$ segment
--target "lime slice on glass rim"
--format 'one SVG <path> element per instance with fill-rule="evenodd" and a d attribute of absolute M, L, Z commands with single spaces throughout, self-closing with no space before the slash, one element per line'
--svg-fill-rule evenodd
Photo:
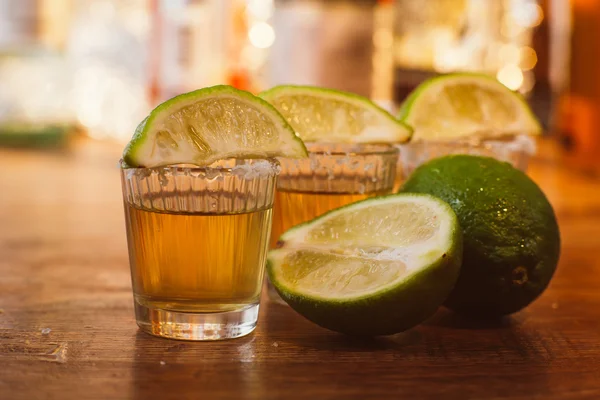
<path fill-rule="evenodd" d="M 179 95 L 159 105 L 138 126 L 132 139 L 124 150 L 123 159 L 126 164 L 132 167 L 153 167 L 174 164 L 191 164 L 206 166 L 218 160 L 230 158 L 265 158 L 281 156 L 292 158 L 305 157 L 307 153 L 304 144 L 295 134 L 293 129 L 272 105 L 248 92 L 224 85 L 218 85 Z"/>
<path fill-rule="evenodd" d="M 431 316 L 445 300 L 453 288 L 459 273 L 462 251 L 462 234 L 455 214 L 447 203 L 432 196 L 420 194 L 397 194 L 360 201 L 329 212 L 309 222 L 293 227 L 282 235 L 276 249 L 269 252 L 267 266 L 268 276 L 283 300 L 303 316 L 321 326 L 345 334 L 371 336 L 393 334 L 411 328 Z"/>
<path fill-rule="evenodd" d="M 456 73 L 434 77 L 423 82 L 409 95 L 400 108 L 398 119 L 412 126 L 414 130 L 412 140 L 441 140 L 477 136 L 493 137 L 523 134 L 537 135 L 541 133 L 541 127 L 529 106 L 520 94 L 512 91 L 494 78 L 486 75 L 473 73 Z"/>
<path fill-rule="evenodd" d="M 411 128 L 368 99 L 355 94 L 337 90 L 308 86 L 281 85 L 272 88 L 258 95 L 272 104 L 286 119 L 304 141 L 356 143 L 399 143 L 408 141 L 412 132 Z"/>

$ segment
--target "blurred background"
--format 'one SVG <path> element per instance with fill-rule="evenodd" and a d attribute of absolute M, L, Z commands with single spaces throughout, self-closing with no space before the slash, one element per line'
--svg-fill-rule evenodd
<path fill-rule="evenodd" d="M 407 93 L 425 78 L 450 71 L 480 71 L 497 77 L 504 85 L 525 95 L 545 127 L 545 132 L 578 158 L 591 160 L 600 150 L 600 80 L 595 76 L 600 69 L 600 0 L 187 0 L 0 0 L 0 146 L 62 148 L 75 138 L 88 137 L 95 141 L 123 145 L 131 136 L 135 128 L 153 106 L 179 93 L 224 82 L 255 93 L 276 84 L 289 83 L 324 85 L 369 96 L 390 110 L 394 111 Z"/>

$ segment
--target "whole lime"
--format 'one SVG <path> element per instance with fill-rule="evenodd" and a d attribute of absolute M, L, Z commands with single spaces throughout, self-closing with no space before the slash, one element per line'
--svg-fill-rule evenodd
<path fill-rule="evenodd" d="M 520 310 L 536 299 L 547 287 L 555 271 L 559 259 L 560 245 L 559 229 L 553 209 L 542 191 L 527 175 L 508 164 L 491 158 L 466 155 L 453 155 L 432 160 L 416 169 L 400 190 L 404 192 L 427 193 L 445 200 L 457 214 L 464 235 L 463 262 L 458 282 L 445 303 L 447 307 L 464 314 L 488 317 L 510 314 Z"/>

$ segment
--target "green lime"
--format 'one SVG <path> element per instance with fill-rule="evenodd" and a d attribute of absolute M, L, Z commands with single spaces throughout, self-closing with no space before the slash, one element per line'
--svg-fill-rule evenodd
<path fill-rule="evenodd" d="M 491 158 L 466 155 L 453 155 L 432 160 L 416 169 L 402 187 L 401 192 L 428 193 L 444 200 L 456 211 L 464 236 L 463 261 L 460 277 L 456 286 L 446 303 L 449 308 L 461 313 L 487 317 L 509 314 L 520 310 L 537 298 L 549 284 L 558 263 L 560 248 L 559 230 L 553 209 L 542 191 L 527 175 L 510 165 Z"/>
<path fill-rule="evenodd" d="M 470 73 L 458 73 L 434 77 L 420 84 L 405 100 L 401 107 L 398 118 L 414 128 L 413 140 L 441 140 L 476 135 L 488 137 L 516 134 L 538 134 L 542 131 L 540 124 L 521 95 L 509 89 L 495 79 L 486 75 Z"/>
<path fill-rule="evenodd" d="M 458 276 L 462 249 L 461 233 L 456 216 L 447 204 L 432 196 L 417 194 L 401 194 L 368 199 L 333 210 L 309 222 L 293 227 L 280 237 L 279 248 L 269 253 L 267 267 L 269 278 L 284 301 L 303 316 L 321 326 L 345 334 L 371 336 L 393 334 L 411 328 L 431 316 L 444 301 L 452 289 Z"/>
<path fill-rule="evenodd" d="M 172 164 L 193 164 L 204 166 L 221 159 L 232 158 L 263 158 L 281 156 L 292 158 L 305 157 L 307 153 L 304 144 L 295 134 L 293 130 L 275 108 L 265 101 L 249 93 L 229 86 L 221 85 L 198 90 L 177 96 L 159 105 L 140 123 L 132 139 L 125 149 L 123 159 L 129 166 L 150 167 Z"/>
<path fill-rule="evenodd" d="M 411 128 L 396 119 L 386 111 L 368 99 L 355 94 L 331 89 L 307 86 L 290 86 L 286 85 L 275 87 L 258 95 L 275 106 L 292 126 L 304 141 L 359 143 L 395 143 L 407 141 L 411 135 Z"/>

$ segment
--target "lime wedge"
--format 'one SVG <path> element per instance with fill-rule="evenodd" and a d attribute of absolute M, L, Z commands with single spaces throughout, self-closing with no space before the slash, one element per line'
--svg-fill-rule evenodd
<path fill-rule="evenodd" d="M 297 158 L 306 156 L 306 148 L 283 117 L 267 102 L 249 93 L 229 86 L 222 85 L 202 89 L 177 96 L 159 105 L 138 126 L 132 139 L 125 149 L 123 159 L 130 166 L 152 167 L 161 165 L 189 163 L 204 166 L 221 159 L 232 158 L 263 158 L 279 156 Z"/>
<path fill-rule="evenodd" d="M 419 194 L 400 194 L 370 199 L 348 205 L 325 214 L 307 223 L 296 226 L 282 235 L 278 244 L 279 248 L 269 252 L 267 266 L 269 278 L 283 299 L 294 309 L 308 319 L 323 327 L 346 334 L 370 336 L 392 334 L 411 328 L 433 314 L 449 295 L 458 277 L 462 252 L 461 231 L 455 214 L 448 204 L 432 196 Z"/>
<path fill-rule="evenodd" d="M 495 79 L 485 75 L 469 73 L 443 75 L 429 79 L 418 86 L 407 98 L 401 107 L 398 118 L 414 128 L 413 140 L 440 140 L 476 135 L 491 137 L 518 134 L 541 134 L 541 126 L 521 95 L 509 89 Z"/>
<path fill-rule="evenodd" d="M 409 139 L 412 132 L 410 128 L 368 99 L 358 95 L 337 90 L 306 86 L 293 86 L 286 85 L 275 87 L 258 95 L 275 106 L 292 126 L 300 137 L 305 141 L 357 143 L 393 143 L 404 142 Z"/>

